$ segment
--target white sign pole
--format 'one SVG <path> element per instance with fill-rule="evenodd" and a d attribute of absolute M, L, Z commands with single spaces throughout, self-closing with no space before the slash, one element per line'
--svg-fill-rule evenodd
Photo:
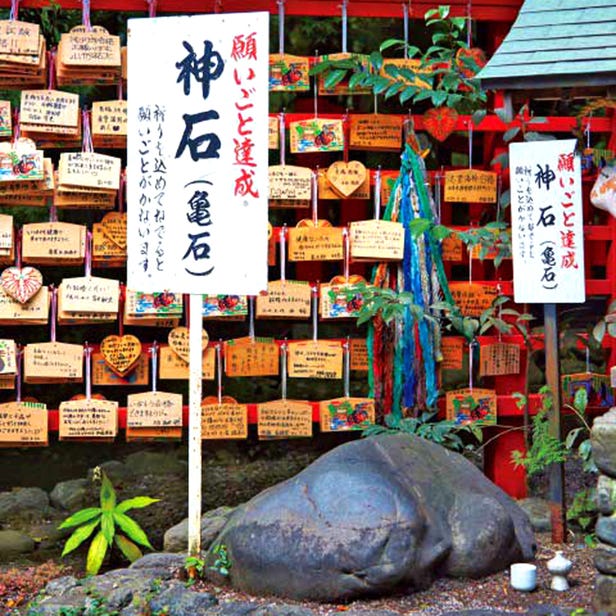
<path fill-rule="evenodd" d="M 202 446 L 201 423 L 202 377 L 202 331 L 203 327 L 202 316 L 202 296 L 197 294 L 190 294 L 189 307 L 189 433 L 189 444 L 188 459 L 189 463 L 188 478 L 188 556 L 199 556 L 201 547 L 201 511 L 202 489 Z"/>

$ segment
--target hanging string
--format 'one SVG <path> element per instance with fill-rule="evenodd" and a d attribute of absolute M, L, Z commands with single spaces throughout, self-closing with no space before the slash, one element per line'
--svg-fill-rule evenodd
<path fill-rule="evenodd" d="M 52 202 L 49 209 L 49 222 L 53 222 L 54 223 L 58 221 L 57 207 L 56 207 L 55 203 Z"/>
<path fill-rule="evenodd" d="M 474 373 L 474 348 L 476 344 L 474 340 L 469 343 L 469 389 L 471 393 L 473 392 L 474 380 L 473 371 Z"/>
<path fill-rule="evenodd" d="M 470 120 L 467 122 L 468 128 L 468 149 L 469 169 L 473 169 L 473 124 Z"/>
<path fill-rule="evenodd" d="M 126 176 L 126 171 L 124 168 L 120 176 L 120 180 L 118 194 L 118 211 L 122 214 L 125 210 L 125 198 Z"/>
<path fill-rule="evenodd" d="M 156 16 L 157 8 L 157 0 L 147 0 L 148 10 L 148 17 L 152 18 Z"/>
<path fill-rule="evenodd" d="M 48 64 L 47 75 L 47 89 L 51 90 L 55 89 L 56 83 L 56 56 L 57 52 L 55 48 L 47 52 L 47 60 Z"/>
<path fill-rule="evenodd" d="M 345 108 L 345 113 L 342 119 L 343 127 L 344 140 L 343 145 L 343 161 L 348 164 L 349 158 L 349 145 L 350 141 L 349 137 L 350 133 L 350 126 L 349 109 Z"/>
<path fill-rule="evenodd" d="M 88 110 L 84 108 L 82 111 L 82 152 L 93 152 L 93 145 L 90 124 L 90 114 Z"/>
<path fill-rule="evenodd" d="M 408 60 L 408 54 L 409 32 L 409 4 L 405 3 L 402 4 L 403 18 L 403 25 L 404 47 L 404 58 Z"/>
<path fill-rule="evenodd" d="M 379 165 L 375 173 L 375 177 L 374 200 L 373 199 L 374 207 L 374 219 L 378 221 L 380 217 L 381 201 L 381 183 L 382 185 L 381 176 L 381 166 Z"/>
<path fill-rule="evenodd" d="M 471 48 L 471 43 L 472 21 L 472 0 L 469 0 L 467 7 L 467 33 L 466 39 L 467 47 Z"/>
<path fill-rule="evenodd" d="M 21 268 L 22 264 L 22 259 L 21 248 L 22 244 L 23 230 L 21 226 L 17 231 L 15 243 L 16 244 L 15 251 L 15 264 L 17 268 Z"/>
<path fill-rule="evenodd" d="M 317 285 L 313 286 L 311 290 L 312 316 L 312 338 L 315 343 L 318 339 L 318 282 Z"/>
<path fill-rule="evenodd" d="M 441 183 L 442 179 L 441 174 L 437 173 L 435 175 L 434 194 L 434 198 L 436 209 L 436 223 L 440 225 L 441 219 L 441 211 L 442 191 L 442 187 Z"/>
<path fill-rule="evenodd" d="M 216 347 L 216 353 L 217 375 L 217 396 L 218 404 L 222 404 L 222 371 L 223 373 L 222 364 L 222 340 L 220 340 Z"/>
<path fill-rule="evenodd" d="M 85 276 L 90 278 L 92 267 L 92 233 L 89 229 L 86 233 L 85 248 L 84 264 Z"/>
<path fill-rule="evenodd" d="M 151 379 L 152 383 L 151 390 L 155 394 L 157 390 L 157 376 L 158 352 L 158 345 L 155 340 L 150 347 L 151 363 L 151 372 L 152 370 Z"/>
<path fill-rule="evenodd" d="M 469 279 L 468 277 L 469 284 L 472 284 L 472 275 L 473 255 L 473 250 L 472 248 L 467 246 L 467 251 L 469 267 Z"/>
<path fill-rule="evenodd" d="M 279 54 L 284 55 L 284 47 L 285 25 L 285 4 L 284 0 L 277 0 L 278 9 L 279 25 Z"/>
<path fill-rule="evenodd" d="M 18 19 L 19 4 L 19 0 L 11 0 L 11 3 L 9 19 L 10 21 L 14 21 Z"/>
<path fill-rule="evenodd" d="M 253 343 L 255 339 L 255 296 L 249 296 L 248 299 L 249 326 L 249 338 Z"/>
<path fill-rule="evenodd" d="M 311 179 L 311 206 L 312 222 L 316 228 L 318 224 L 318 183 L 317 179 L 318 175 L 318 167 L 312 172 Z"/>
<path fill-rule="evenodd" d="M 502 178 L 500 174 L 497 174 L 497 198 L 496 221 L 500 223 L 501 209 L 502 184 Z"/>
<path fill-rule="evenodd" d="M 87 400 L 91 400 L 91 348 L 86 340 L 84 347 L 85 363 L 85 395 Z"/>
<path fill-rule="evenodd" d="M 279 237 L 280 241 L 279 243 L 280 265 L 280 279 L 285 282 L 286 278 L 286 238 L 287 228 L 286 222 L 280 230 Z"/>
<path fill-rule="evenodd" d="M 120 75 L 117 85 L 117 96 L 118 100 L 123 100 L 124 98 L 123 85 L 123 80 L 121 76 Z"/>
<path fill-rule="evenodd" d="M 50 322 L 50 342 L 56 342 L 56 332 L 57 310 L 57 288 L 52 284 L 48 287 L 51 292 Z"/>
<path fill-rule="evenodd" d="M 342 40 L 341 49 L 342 53 L 347 53 L 347 35 L 348 25 L 347 8 L 347 4 L 348 0 L 342 0 L 341 10 L 342 20 Z"/>
<path fill-rule="evenodd" d="M 345 398 L 350 398 L 350 338 L 348 335 L 343 345 L 344 357 L 343 372 L 343 382 L 344 392 L 343 394 Z"/>
<path fill-rule="evenodd" d="M 348 282 L 349 278 L 350 270 L 350 245 L 348 227 L 343 227 L 343 272 L 345 281 Z"/>
<path fill-rule="evenodd" d="M 279 123 L 279 141 L 280 161 L 280 165 L 286 165 L 286 138 L 285 115 L 284 108 L 278 115 Z"/>
<path fill-rule="evenodd" d="M 498 307 L 497 319 L 502 320 L 502 312 L 503 306 L 501 302 Z M 497 297 L 500 298 L 502 293 L 502 288 L 500 284 L 501 283 L 498 283 L 496 289 L 497 293 Z M 502 332 L 499 328 L 498 331 L 498 341 L 502 343 Z"/>
<path fill-rule="evenodd" d="M 82 24 L 84 25 L 87 32 L 92 32 L 92 27 L 90 15 L 91 11 L 90 0 L 82 0 Z"/>
<path fill-rule="evenodd" d="M 280 348 L 281 362 L 281 398 L 286 401 L 287 398 L 287 386 L 288 382 L 287 365 L 287 343 L 285 337 L 285 341 L 281 344 Z"/>
<path fill-rule="evenodd" d="M 586 346 L 585 351 L 585 356 L 586 372 L 589 373 L 591 372 L 590 365 L 590 350 L 589 346 Z"/>
<path fill-rule="evenodd" d="M 318 116 L 318 79 L 315 77 L 313 80 L 313 98 L 314 116 L 315 120 Z M 315 58 L 318 58 L 318 49 L 315 49 Z"/>
<path fill-rule="evenodd" d="M 592 112 L 590 112 L 584 132 L 586 137 L 586 148 L 590 150 L 591 144 L 591 126 Z"/>
<path fill-rule="evenodd" d="M 17 345 L 16 352 L 16 402 L 21 402 L 22 398 L 22 368 L 23 348 L 21 345 Z"/>
<path fill-rule="evenodd" d="M 13 142 L 16 142 L 20 137 L 21 130 L 20 123 L 20 112 L 19 108 L 15 108 L 13 114 Z"/>

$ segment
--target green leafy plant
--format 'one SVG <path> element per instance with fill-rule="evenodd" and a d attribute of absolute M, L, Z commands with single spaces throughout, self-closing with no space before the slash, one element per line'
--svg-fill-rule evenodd
<path fill-rule="evenodd" d="M 454 420 L 438 420 L 438 412 L 425 412 L 416 417 L 399 418 L 391 414 L 386 415 L 384 419 L 385 425 L 371 425 L 363 430 L 363 436 L 367 437 L 385 433 L 398 432 L 415 435 L 443 446 L 454 451 L 463 452 L 461 451 L 474 449 L 476 443 L 482 441 L 483 434 L 479 425 L 474 423 L 459 426 Z M 465 433 L 474 437 L 474 442 L 466 441 L 461 437 Z"/>
<path fill-rule="evenodd" d="M 575 495 L 573 501 L 567 510 L 567 520 L 579 527 L 584 534 L 584 541 L 590 547 L 594 547 L 596 543 L 596 537 L 594 529 L 598 515 L 598 510 L 596 502 L 596 490 L 593 488 L 588 488 L 578 491 Z"/>
<path fill-rule="evenodd" d="M 184 569 L 188 578 L 189 582 L 194 583 L 195 580 L 202 577 L 205 569 L 205 561 L 199 557 L 193 556 L 187 556 L 184 562 Z"/>
<path fill-rule="evenodd" d="M 209 568 L 212 570 L 225 577 L 229 576 L 232 565 L 230 559 L 226 545 L 221 543 L 214 546 L 211 550 L 212 553 L 215 557 L 214 563 Z"/>
<path fill-rule="evenodd" d="M 129 561 L 133 562 L 143 555 L 138 545 L 153 549 L 144 531 L 126 512 L 132 509 L 143 508 L 160 500 L 144 496 L 139 496 L 117 503 L 116 492 L 106 474 L 98 469 L 101 477 L 100 496 L 100 506 L 83 509 L 70 516 L 60 525 L 59 529 L 77 527 L 66 542 L 62 553 L 62 557 L 76 549 L 98 529 L 92 540 L 87 554 L 86 571 L 87 575 L 94 575 L 99 571 L 108 550 L 115 544 Z"/>

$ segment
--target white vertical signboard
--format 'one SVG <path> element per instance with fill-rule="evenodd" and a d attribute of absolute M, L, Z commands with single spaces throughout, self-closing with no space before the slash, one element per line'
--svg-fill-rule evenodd
<path fill-rule="evenodd" d="M 127 174 L 128 225 L 127 281 L 129 288 L 145 292 L 173 291 L 194 294 L 257 294 L 267 287 L 268 97 L 269 14 L 264 12 L 130 19 L 128 30 L 128 151 Z"/>
<path fill-rule="evenodd" d="M 570 139 L 509 144 L 509 157 L 511 194 L 512 242 L 514 284 L 514 302 L 519 303 L 580 303 L 585 301 L 585 288 L 581 172 L 580 158 L 575 153 L 576 140 Z"/>

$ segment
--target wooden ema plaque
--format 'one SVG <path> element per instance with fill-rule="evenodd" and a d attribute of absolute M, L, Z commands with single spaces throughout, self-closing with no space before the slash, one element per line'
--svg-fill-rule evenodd
<path fill-rule="evenodd" d="M 561 375 L 562 404 L 566 404 L 573 405 L 575 394 L 578 389 L 585 389 L 587 393 L 588 405 L 594 407 L 611 408 L 614 404 L 614 395 L 609 376 L 601 373 L 584 372 L 580 373 Z"/>
<path fill-rule="evenodd" d="M 119 191 L 121 164 L 121 158 L 90 152 L 67 152 L 61 154 L 58 169 L 58 183 L 62 186 L 84 187 L 107 191 Z"/>
<path fill-rule="evenodd" d="M 480 376 L 496 376 L 514 374 L 519 374 L 520 370 L 520 347 L 516 344 L 497 342 L 498 343 L 480 345 Z"/>
<path fill-rule="evenodd" d="M 381 204 L 387 205 L 394 187 L 398 175 L 394 172 L 383 171 L 381 174 Z"/>
<path fill-rule="evenodd" d="M 257 404 L 257 422 L 258 438 L 263 439 L 291 438 L 300 437 L 311 437 L 313 433 L 312 414 L 312 406 L 306 401 L 289 400 L 284 399 Z"/>
<path fill-rule="evenodd" d="M 310 79 L 309 75 L 310 65 L 310 58 L 306 57 L 286 54 L 269 54 L 269 91 L 306 91 L 310 89 Z"/>
<path fill-rule="evenodd" d="M 279 149 L 279 122 L 278 118 L 274 117 L 268 117 L 268 149 L 273 150 Z"/>
<path fill-rule="evenodd" d="M 42 325 L 47 324 L 48 318 L 49 304 L 50 306 L 48 287 L 44 286 L 26 303 L 22 304 L 8 295 L 0 286 L 0 325 Z"/>
<path fill-rule="evenodd" d="M 17 364 L 16 359 L 16 347 L 14 339 L 0 339 L 0 375 L 15 375 L 17 370 L 16 368 Z"/>
<path fill-rule="evenodd" d="M 15 390 L 15 375 L 0 375 L 0 390 Z"/>
<path fill-rule="evenodd" d="M 317 169 L 317 184 L 318 198 L 322 200 L 339 200 L 344 198 L 333 186 L 328 179 L 326 169 Z M 347 198 L 357 200 L 366 200 L 370 198 L 370 177 L 367 173 L 363 183 Z"/>
<path fill-rule="evenodd" d="M 227 341 L 224 347 L 225 373 L 227 377 L 244 377 L 275 376 L 279 375 L 279 352 L 278 345 L 270 338 L 242 338 Z"/>
<path fill-rule="evenodd" d="M 463 363 L 465 347 L 464 339 L 457 337 L 449 337 L 445 336 L 441 338 L 441 349 L 442 359 L 440 364 L 441 370 L 461 370 L 463 367 Z"/>
<path fill-rule="evenodd" d="M 392 77 L 406 85 L 412 85 L 422 89 L 431 89 L 430 82 L 422 78 L 423 73 L 429 78 L 432 68 L 424 69 L 421 68 L 421 62 L 419 59 L 403 58 L 384 58 L 381 70 L 382 74 Z"/>
<path fill-rule="evenodd" d="M 369 398 L 347 397 L 332 399 L 319 402 L 320 420 L 320 428 L 322 432 L 348 431 L 361 430 L 374 423 L 375 419 L 375 413 L 374 400 Z"/>
<path fill-rule="evenodd" d="M 19 185 L 25 182 L 26 186 L 32 182 L 40 182 L 44 180 L 44 161 L 43 150 L 36 150 L 36 145 L 32 140 L 24 138 L 19 138 L 15 143 L 6 141 L 0 142 L 0 190 L 2 187 L 3 183 L 16 183 Z"/>
<path fill-rule="evenodd" d="M 157 438 L 182 438 L 182 394 L 158 392 L 146 392 L 127 395 L 127 415 L 126 436 L 127 440 L 147 440 Z"/>
<path fill-rule="evenodd" d="M 349 138 L 350 148 L 355 150 L 384 151 L 390 151 L 399 152 L 402 146 L 402 118 L 398 116 L 379 114 L 352 114 L 350 117 L 350 136 Z"/>
<path fill-rule="evenodd" d="M 313 118 L 315 119 L 291 122 L 289 127 L 290 139 L 290 153 L 328 152 L 335 151 L 342 151 L 344 148 L 344 132 L 342 120 Z"/>
<path fill-rule="evenodd" d="M 473 422 L 479 422 L 483 425 L 495 425 L 497 417 L 497 396 L 495 391 L 491 390 L 474 388 L 474 389 L 465 388 L 446 392 L 446 415 L 448 420 L 453 421 L 458 425 L 464 425 Z"/>
<path fill-rule="evenodd" d="M 353 261 L 402 261 L 404 250 L 404 228 L 401 223 L 383 220 L 364 220 L 351 222 L 349 226 L 350 240 L 350 256 Z"/>
<path fill-rule="evenodd" d="M 174 351 L 169 347 L 161 347 L 159 354 L 159 377 L 161 380 L 174 379 L 185 380 L 189 379 L 189 363 L 183 359 Z M 214 380 L 216 373 L 216 351 L 215 347 L 209 347 L 203 351 L 202 376 L 203 380 Z"/>
<path fill-rule="evenodd" d="M 79 382 L 83 381 L 83 349 L 82 345 L 57 342 L 45 342 L 41 343 L 32 343 L 25 346 L 24 355 L 24 382 L 29 383 L 46 383 Z"/>
<path fill-rule="evenodd" d="M 445 181 L 444 202 L 481 203 L 495 203 L 497 199 L 497 173 L 489 171 L 483 171 L 471 169 L 463 170 L 445 171 Z"/>
<path fill-rule="evenodd" d="M 492 306 L 493 301 L 498 297 L 498 291 L 496 287 L 488 284 L 461 282 L 450 282 L 449 285 L 452 296 L 464 316 L 475 317 L 481 316 L 481 313 Z"/>
<path fill-rule="evenodd" d="M 369 189 L 369 174 L 363 164 L 358 161 L 336 161 L 329 166 L 326 172 L 326 177 L 331 187 L 342 199 L 355 198 L 369 198 L 370 194 Z M 366 186 L 366 179 L 368 182 L 368 194 L 359 196 L 357 193 L 361 188 Z"/>
<path fill-rule="evenodd" d="M 100 277 L 87 276 L 67 279 L 63 279 L 58 290 L 58 307 L 60 312 L 73 313 L 117 313 L 119 306 L 119 281 Z"/>
<path fill-rule="evenodd" d="M 115 268 L 124 267 L 126 260 L 126 248 L 122 248 L 112 241 L 105 232 L 102 223 L 93 223 L 92 230 L 92 265 L 96 267 L 106 267 Z"/>
<path fill-rule="evenodd" d="M 372 87 L 364 86 L 360 86 L 350 87 L 349 80 L 345 78 L 330 88 L 325 86 L 327 78 L 330 71 L 326 70 L 317 74 L 317 81 L 318 95 L 336 95 L 372 94 Z M 317 61 L 317 64 L 326 61 L 337 61 L 352 60 L 357 62 L 365 72 L 369 70 L 369 57 L 363 54 L 353 53 L 341 52 L 339 53 L 331 54 L 320 56 Z"/>
<path fill-rule="evenodd" d="M 72 136 L 80 136 L 79 109 L 79 95 L 63 91 L 49 90 L 25 90 L 21 91 L 20 114 L 20 124 L 27 132 L 48 133 L 59 133 L 66 132 Z"/>
<path fill-rule="evenodd" d="M 343 229 L 329 226 L 306 226 L 302 225 L 289 229 L 288 256 L 289 261 L 323 261 L 342 260 L 344 256 Z"/>
<path fill-rule="evenodd" d="M 127 100 L 111 100 L 109 101 L 96 101 L 92 103 L 91 126 L 93 147 L 97 148 L 115 148 L 122 149 L 126 148 L 127 136 Z"/>
<path fill-rule="evenodd" d="M 309 319 L 311 312 L 311 302 L 312 290 L 310 284 L 305 281 L 284 280 L 268 281 L 267 290 L 256 297 L 256 318 Z"/>
<path fill-rule="evenodd" d="M 30 223 L 22 225 L 22 257 L 24 262 L 45 265 L 68 264 L 80 264 L 84 261 L 85 251 L 86 226 L 63 222 L 45 222 L 43 223 Z"/>
<path fill-rule="evenodd" d="M 312 192 L 312 171 L 310 168 L 290 165 L 275 165 L 269 167 L 269 200 L 283 200 L 310 201 Z"/>
<path fill-rule="evenodd" d="M 190 336 L 188 327 L 180 326 L 171 330 L 168 335 L 168 343 L 170 348 L 181 358 L 186 362 L 190 362 L 190 349 L 189 342 Z M 209 339 L 208 333 L 202 328 L 201 337 L 201 348 L 203 352 L 208 345 Z"/>
<path fill-rule="evenodd" d="M 338 341 L 316 340 L 288 342 L 288 376 L 294 378 L 341 379 L 343 366 L 343 350 L 341 345 Z"/>
<path fill-rule="evenodd" d="M 444 239 L 441 244 L 441 253 L 443 261 L 449 261 L 458 262 L 462 260 L 463 256 L 463 244 L 460 238 L 456 235 L 452 234 Z"/>
<path fill-rule="evenodd" d="M 118 402 L 91 398 L 85 399 L 73 400 L 62 402 L 59 407 L 59 440 L 79 440 L 112 441 L 118 433 Z"/>
<path fill-rule="evenodd" d="M 365 284 L 365 279 L 359 276 L 354 281 L 352 276 L 347 281 L 342 277 L 336 277 L 329 283 L 324 283 L 320 285 L 319 292 L 319 313 L 322 319 L 358 318 L 363 303 L 363 297 L 360 290 L 355 286 L 360 282 Z"/>
<path fill-rule="evenodd" d="M 14 234 L 13 217 L 12 215 L 0 214 L 0 263 L 12 263 L 14 260 Z"/>
<path fill-rule="evenodd" d="M 0 20 L 0 48 L 3 54 L 26 55 L 35 55 L 38 53 L 40 29 L 38 24 L 15 20 Z"/>
<path fill-rule="evenodd" d="M 0 446 L 43 446 L 48 444 L 48 415 L 46 405 L 41 403 L 25 402 L 9 402 L 0 405 Z"/>
<path fill-rule="evenodd" d="M 135 336 L 130 334 L 120 335 L 110 335 L 105 337 L 100 344 L 100 352 L 108 366 L 119 376 L 123 377 L 132 370 L 139 359 L 141 355 L 142 348 L 140 340 Z"/>
<path fill-rule="evenodd" d="M 248 315 L 248 301 L 246 295 L 215 295 L 213 296 L 203 296 L 203 318 L 220 319 L 228 319 L 242 320 Z"/>
<path fill-rule="evenodd" d="M 125 325 L 151 326 L 156 327 L 173 328 L 177 326 L 183 313 L 183 295 L 169 292 L 153 293 L 149 294 L 126 290 L 123 321 Z"/>
<path fill-rule="evenodd" d="M 145 352 L 141 354 L 129 372 L 122 376 L 115 373 L 107 363 L 101 353 L 92 353 L 92 384 L 100 386 L 133 386 L 148 385 L 149 381 L 149 365 L 148 356 Z"/>
<path fill-rule="evenodd" d="M 367 343 L 365 339 L 352 339 L 349 340 L 350 358 L 350 370 L 359 371 L 369 371 L 368 354 Z"/>
<path fill-rule="evenodd" d="M 53 197 L 55 184 L 52 160 L 48 158 L 43 158 L 43 179 L 39 179 L 24 181 L 17 179 L 8 181 L 5 179 L 0 185 L 0 203 L 7 206 L 12 205 L 42 207 L 46 207 L 50 204 Z"/>
<path fill-rule="evenodd" d="M 11 106 L 10 101 L 6 100 L 0 100 L 0 138 L 10 138 L 12 135 L 12 119 Z"/>
<path fill-rule="evenodd" d="M 247 438 L 248 432 L 248 414 L 246 405 L 233 402 L 221 403 L 203 403 L 201 407 L 202 415 L 201 430 L 202 428 L 202 439 L 206 440 L 217 439 L 243 439 Z"/>

